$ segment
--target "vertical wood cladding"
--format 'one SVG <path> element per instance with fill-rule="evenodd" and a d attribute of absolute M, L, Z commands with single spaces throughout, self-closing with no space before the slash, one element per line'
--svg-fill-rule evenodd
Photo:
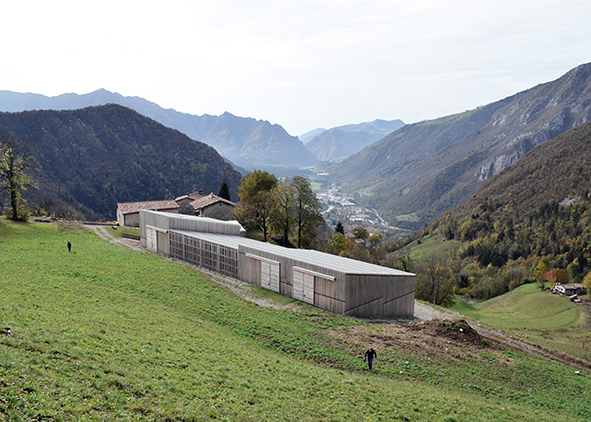
<path fill-rule="evenodd" d="M 152 250 L 168 253 L 173 257 L 218 273 L 224 274 L 343 315 L 366 317 L 413 317 L 414 310 L 415 275 L 387 268 L 309 250 L 288 249 L 259 242 L 226 232 L 238 229 L 232 224 L 223 224 L 209 221 L 195 222 L 177 214 L 163 215 L 159 213 L 152 214 L 140 212 L 140 228 L 142 244 Z M 196 229 L 213 230 L 209 232 L 195 231 Z M 216 232 L 218 228 L 223 232 Z"/>

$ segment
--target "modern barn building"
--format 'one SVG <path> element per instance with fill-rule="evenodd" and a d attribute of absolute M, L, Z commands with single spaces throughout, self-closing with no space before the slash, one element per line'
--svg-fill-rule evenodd
<path fill-rule="evenodd" d="M 144 247 L 202 267 L 279 293 L 326 309 L 342 315 L 362 317 L 412 317 L 414 313 L 415 274 L 312 250 L 292 249 L 248 239 L 242 226 L 237 221 L 222 221 L 208 218 L 152 211 L 140 210 L 141 243 Z"/>

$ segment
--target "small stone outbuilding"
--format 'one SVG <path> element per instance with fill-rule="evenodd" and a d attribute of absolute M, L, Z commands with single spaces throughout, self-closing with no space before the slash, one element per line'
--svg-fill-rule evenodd
<path fill-rule="evenodd" d="M 231 201 L 225 199 L 211 193 L 210 194 L 193 200 L 190 204 L 195 210 L 195 215 L 203 217 L 208 217 L 223 220 L 230 218 L 236 205 Z"/>
<path fill-rule="evenodd" d="M 178 213 L 179 205 L 175 200 L 158 200 L 156 201 L 122 202 L 117 203 L 116 209 L 117 221 L 119 226 L 132 227 L 139 227 L 139 210 L 143 209 L 148 210 L 158 211 L 172 213 Z"/>

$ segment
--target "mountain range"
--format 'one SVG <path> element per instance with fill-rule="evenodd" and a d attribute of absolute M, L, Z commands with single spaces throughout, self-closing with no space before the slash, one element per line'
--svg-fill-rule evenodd
<path fill-rule="evenodd" d="M 223 156 L 237 165 L 251 169 L 263 166 L 291 166 L 295 167 L 312 166 L 320 161 L 302 143 L 297 137 L 290 135 L 279 125 L 260 120 L 235 116 L 227 112 L 219 116 L 205 115 L 199 116 L 178 112 L 172 109 L 164 109 L 156 104 L 139 97 L 128 97 L 102 89 L 82 95 L 70 93 L 52 97 L 37 94 L 0 91 L 0 111 L 13 112 L 29 110 L 69 110 L 112 103 L 128 107 L 169 127 L 178 130 L 191 138 L 205 143 L 213 147 Z"/>
<path fill-rule="evenodd" d="M 560 78 L 476 109 L 438 119 L 407 125 L 345 160 L 325 167 L 328 181 L 340 184 L 342 191 L 351 194 L 360 204 L 376 208 L 388 220 L 409 228 L 417 228 L 473 195 L 480 184 L 514 163 L 534 147 L 591 119 L 591 64 L 584 64 L 570 71 Z"/>
<path fill-rule="evenodd" d="M 47 204 L 59 201 L 74 205 L 78 211 L 88 218 L 114 218 L 116 202 L 170 199 L 200 189 L 207 193 L 217 193 L 224 178 L 229 186 L 233 200 L 237 201 L 237 188 L 242 176 L 210 146 L 191 139 L 177 130 L 171 129 L 126 107 L 114 104 L 72 110 L 44 110 L 0 113 L 0 136 L 11 134 L 29 144 L 34 153 L 36 164 L 32 170 L 32 175 L 37 182 L 38 189 L 26 192 L 31 202 Z"/>
<path fill-rule="evenodd" d="M 367 122 L 336 127 L 326 130 L 319 129 L 304 134 L 302 138 L 308 140 L 305 145 L 316 157 L 323 161 L 332 161 L 348 157 L 404 126 L 404 122 L 400 120 L 395 120 L 389 121 L 378 119 L 371 122 Z"/>

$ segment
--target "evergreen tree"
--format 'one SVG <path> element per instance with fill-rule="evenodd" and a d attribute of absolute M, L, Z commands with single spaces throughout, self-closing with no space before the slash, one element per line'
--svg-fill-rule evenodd
<path fill-rule="evenodd" d="M 217 196 L 230 201 L 231 200 L 231 196 L 228 184 L 227 183 L 225 178 L 224 178 L 220 186 L 219 191 Z"/>

